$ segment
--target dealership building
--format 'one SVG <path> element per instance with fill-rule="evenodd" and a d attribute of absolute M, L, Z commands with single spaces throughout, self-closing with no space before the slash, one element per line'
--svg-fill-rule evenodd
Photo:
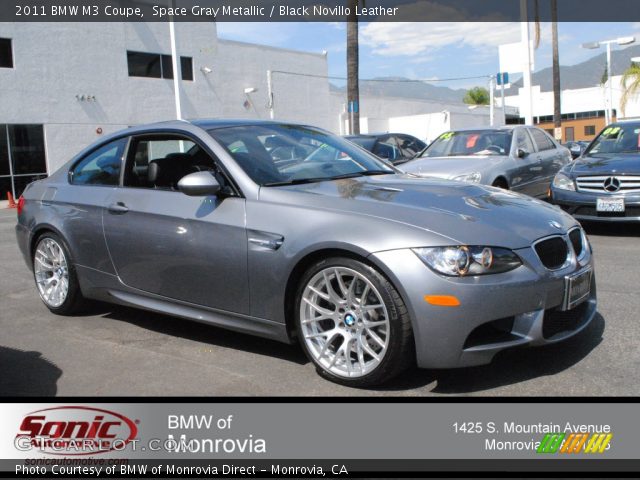
<path fill-rule="evenodd" d="M 54 171 L 79 151 L 102 136 L 132 125 L 176 118 L 169 27 L 167 23 L 53 23 L 0 23 L 0 191 L 4 200 L 8 191 L 19 195 L 27 183 Z M 312 123 L 330 129 L 335 121 L 329 120 L 329 87 L 326 54 L 293 51 L 218 39 L 215 23 L 175 23 L 179 61 L 182 118 L 269 118 L 271 105 L 279 119 Z M 269 104 L 267 70 L 304 73 L 312 76 L 276 75 L 272 83 L 273 105 Z"/>

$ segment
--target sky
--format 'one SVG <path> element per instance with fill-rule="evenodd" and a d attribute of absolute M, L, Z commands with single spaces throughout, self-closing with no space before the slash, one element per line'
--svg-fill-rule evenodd
<path fill-rule="evenodd" d="M 408 23 L 376 22 L 359 24 L 360 55 L 360 79 L 392 76 L 431 81 L 435 84 L 455 88 L 467 88 L 488 83 L 483 79 L 473 79 L 449 81 L 443 79 L 492 75 L 499 71 L 498 45 L 520 41 L 520 23 Z M 329 76 L 346 77 L 346 23 L 297 22 L 279 23 L 241 23 L 219 22 L 217 26 L 219 38 L 242 41 L 311 52 L 327 52 Z M 604 46 L 599 50 L 587 50 L 580 47 L 583 43 L 635 35 L 640 45 L 640 23 L 559 23 L 559 42 L 560 64 L 573 65 L 604 52 Z M 551 25 L 544 22 L 541 26 L 541 45 L 535 53 L 535 71 L 551 66 Z"/>

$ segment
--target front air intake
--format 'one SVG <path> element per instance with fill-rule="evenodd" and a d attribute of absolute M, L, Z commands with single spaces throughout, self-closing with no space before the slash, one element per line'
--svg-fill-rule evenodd
<path fill-rule="evenodd" d="M 582 237 L 582 233 L 580 229 L 576 228 L 569 233 L 569 238 L 572 244 L 576 257 L 580 257 L 583 252 L 584 247 Z"/>
<path fill-rule="evenodd" d="M 552 270 L 558 269 L 566 263 L 568 255 L 568 244 L 560 237 L 554 237 L 538 242 L 534 248 L 538 256 L 545 267 Z"/>

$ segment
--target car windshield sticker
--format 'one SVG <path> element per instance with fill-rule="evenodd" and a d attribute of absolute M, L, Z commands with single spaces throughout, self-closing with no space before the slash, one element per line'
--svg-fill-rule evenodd
<path fill-rule="evenodd" d="M 454 132 L 447 132 L 441 135 L 440 139 L 444 141 L 448 141 L 454 136 Z"/>
<path fill-rule="evenodd" d="M 469 149 L 474 148 L 476 145 L 479 135 L 477 134 L 473 134 L 468 137 L 466 144 L 466 148 Z"/>

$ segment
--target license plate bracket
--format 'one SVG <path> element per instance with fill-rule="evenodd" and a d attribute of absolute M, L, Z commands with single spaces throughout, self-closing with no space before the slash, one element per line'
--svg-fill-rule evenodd
<path fill-rule="evenodd" d="M 600 197 L 597 198 L 596 209 L 597 212 L 606 213 L 621 213 L 625 212 L 625 205 L 624 198 L 604 198 Z"/>
<path fill-rule="evenodd" d="M 589 267 L 573 275 L 567 276 L 565 278 L 565 292 L 562 310 L 571 310 L 584 301 L 589 297 L 590 293 L 592 273 L 592 269 Z"/>

